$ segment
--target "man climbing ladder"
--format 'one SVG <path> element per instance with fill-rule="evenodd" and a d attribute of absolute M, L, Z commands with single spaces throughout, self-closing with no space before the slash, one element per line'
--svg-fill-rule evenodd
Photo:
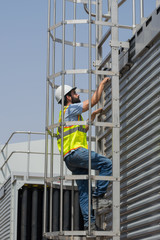
<path fill-rule="evenodd" d="M 71 172 L 75 175 L 88 175 L 89 154 L 86 133 L 88 129 L 88 125 L 84 126 L 78 125 L 73 125 L 71 126 L 64 126 L 63 141 L 63 154 L 66 165 Z M 64 117 L 65 121 L 83 121 L 81 114 L 89 110 L 89 99 L 81 102 L 79 96 L 75 91 L 76 87 L 73 88 L 67 85 L 64 85 Z M 111 160 L 91 150 L 91 169 L 95 170 L 99 170 L 99 176 L 112 176 L 112 164 Z M 84 229 L 87 230 L 89 222 L 88 217 L 88 180 L 76 180 L 78 187 L 79 191 L 79 195 L 80 205 L 84 221 Z M 104 200 L 107 189 L 109 182 L 102 180 L 98 180 L 96 188 L 92 195 L 93 199 Z M 95 106 L 99 101 L 101 97 L 105 84 L 111 79 L 106 77 L 100 82 L 99 86 L 93 95 L 91 99 L 91 107 Z M 62 105 L 62 86 L 59 86 L 56 90 L 55 96 L 58 103 Z M 91 210 L 91 230 L 100 230 L 96 224 L 92 209 Z M 61 154 L 61 127 L 58 127 L 57 132 L 57 139 L 58 147 Z M 96 115 L 100 113 L 103 109 L 98 109 L 93 112 L 91 116 L 91 120 L 93 121 Z M 59 118 L 59 122 L 61 122 L 61 117 L 62 113 L 60 110 Z"/>

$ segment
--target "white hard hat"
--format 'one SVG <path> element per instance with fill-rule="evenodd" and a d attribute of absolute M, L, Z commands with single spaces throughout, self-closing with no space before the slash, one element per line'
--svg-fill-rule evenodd
<path fill-rule="evenodd" d="M 58 103 L 61 103 L 62 97 L 61 93 L 62 95 L 62 86 L 60 86 L 56 89 L 55 96 Z M 71 91 L 75 89 L 76 89 L 76 87 L 72 87 L 68 85 L 64 85 L 64 96 L 70 92 Z"/>

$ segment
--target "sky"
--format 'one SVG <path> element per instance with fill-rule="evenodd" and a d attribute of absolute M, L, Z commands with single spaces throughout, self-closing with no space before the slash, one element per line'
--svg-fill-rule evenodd
<path fill-rule="evenodd" d="M 47 24 L 48 4 L 48 0 L 0 0 L 0 145 L 5 143 L 13 132 L 18 131 L 22 131 L 45 132 L 45 117 L 46 95 L 47 50 Z M 132 21 L 131 8 L 132 0 L 128 0 L 121 9 L 120 12 L 120 24 L 130 25 Z M 145 4 L 145 16 L 147 17 L 155 8 L 155 0 L 144 0 Z M 121 32 L 120 36 L 123 41 L 127 40 L 131 35 L 131 30 L 128 36 L 126 33 Z M 139 5 L 139 0 L 136 0 L 137 8 Z M 137 15 L 137 22 L 139 22 L 139 15 Z"/>
<path fill-rule="evenodd" d="M 5 143 L 13 131 L 33 131 L 44 132 L 45 126 L 45 96 L 46 74 L 47 42 L 47 0 L 0 0 L 0 144 Z"/>

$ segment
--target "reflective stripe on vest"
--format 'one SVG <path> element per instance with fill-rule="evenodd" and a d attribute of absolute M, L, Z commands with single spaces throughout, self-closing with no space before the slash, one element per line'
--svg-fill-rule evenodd
<path fill-rule="evenodd" d="M 86 133 L 86 129 L 83 128 L 83 126 L 79 126 L 68 130 L 63 133 L 63 136 L 66 136 L 77 131 L 83 132 Z M 57 140 L 60 139 L 61 139 L 61 127 L 58 127 L 59 135 L 57 136 Z"/>
<path fill-rule="evenodd" d="M 63 137 L 63 154 L 64 156 L 69 152 L 74 149 L 81 147 L 88 149 L 87 139 L 86 134 L 86 130 L 85 126 L 79 125 L 73 125 L 65 127 L 64 126 Z M 61 154 L 61 129 L 62 131 L 61 127 L 58 127 L 57 130 L 57 140 L 58 148 Z M 78 115 L 78 121 L 83 119 L 81 115 Z M 60 110 L 59 118 L 59 122 L 61 122 L 61 112 Z M 68 106 L 64 108 L 64 115 L 66 111 L 66 110 L 69 106 Z"/>

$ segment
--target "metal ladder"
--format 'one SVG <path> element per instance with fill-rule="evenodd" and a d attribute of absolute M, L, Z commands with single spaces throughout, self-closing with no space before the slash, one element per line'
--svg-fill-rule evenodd
<path fill-rule="evenodd" d="M 86 239 L 87 237 L 94 238 L 120 240 L 120 140 L 119 105 L 119 47 L 128 48 L 129 46 L 128 42 L 119 42 L 118 35 L 118 27 L 131 29 L 133 27 L 119 25 L 118 20 L 118 9 L 126 0 L 119 1 L 115 0 L 107 0 L 107 6 L 108 12 L 102 15 L 103 1 L 101 0 L 94 1 L 88 0 L 71 0 L 55 1 L 48 0 L 48 61 L 46 94 L 47 98 L 46 105 L 46 147 L 45 170 L 44 205 L 44 236 L 49 239 Z M 113 176 L 109 177 L 102 177 L 91 175 L 91 155 L 89 154 L 89 175 L 64 175 L 63 154 L 63 150 L 61 155 L 60 174 L 58 177 L 53 176 L 54 147 L 54 140 L 56 136 L 55 129 L 60 125 L 55 120 L 54 92 L 58 84 L 64 86 L 68 79 L 68 76 L 72 76 L 72 85 L 75 86 L 76 76 L 88 75 L 88 90 L 80 88 L 79 92 L 84 93 L 88 93 L 89 103 L 89 133 L 88 140 L 89 152 L 91 151 L 92 133 L 91 126 L 93 125 L 99 129 L 96 134 L 96 140 L 97 146 L 96 151 L 103 154 L 103 141 L 105 137 L 100 129 L 110 128 L 112 132 L 112 150 L 113 172 Z M 71 181 L 74 189 L 74 179 L 88 179 L 89 187 L 89 227 L 88 231 L 75 231 L 73 227 L 73 218 L 72 223 L 71 231 L 63 231 L 63 187 L 64 181 Z M 112 184 L 112 231 L 95 231 L 91 232 L 90 227 L 91 186 L 92 182 L 99 180 L 109 180 Z M 97 86 L 103 76 L 107 75 L 111 77 L 112 91 L 112 122 L 98 121 L 91 123 L 91 106 L 92 84 L 92 77 L 94 74 Z M 52 232 L 52 200 L 53 182 L 57 180 L 60 181 L 60 232 Z M 82 69 L 76 67 L 77 53 L 77 47 L 88 48 L 88 68 Z M 77 25 L 88 25 L 88 43 L 77 42 Z M 47 186 L 50 187 L 50 225 L 48 233 L 46 230 L 46 198 Z M 66 69 L 66 46 L 72 47 L 72 65 L 71 69 Z M 61 70 L 57 72 L 56 61 L 56 47 L 61 43 Z M 77 7 L 82 4 L 88 16 L 87 20 L 77 18 Z M 111 35 L 110 46 L 112 51 L 103 57 L 103 46 Z M 67 40 L 66 33 L 67 26 L 73 25 L 73 41 Z M 67 9 L 66 4 L 73 5 L 73 19 L 67 19 L 66 16 Z M 56 22 L 56 16 L 57 2 L 62 9 L 62 17 L 61 21 Z M 50 166 L 48 166 L 48 151 L 49 137 L 51 140 L 51 153 Z M 92 26 L 95 25 L 95 44 L 92 39 Z M 93 69 L 92 63 L 93 47 L 95 50 L 95 60 L 93 64 L 96 69 Z M 81 122 L 75 122 L 71 124 L 85 125 L 88 122 L 85 121 Z M 62 31 L 61 39 L 56 35 L 60 27 Z M 109 28 L 102 36 L 102 27 Z M 65 122 L 62 114 L 62 133 Z M 95 8 L 95 13 L 92 13 L 93 5 Z M 103 101 L 98 105 L 103 107 Z M 51 101 L 51 109 L 48 108 Z M 105 115 L 105 107 L 104 112 Z"/>

